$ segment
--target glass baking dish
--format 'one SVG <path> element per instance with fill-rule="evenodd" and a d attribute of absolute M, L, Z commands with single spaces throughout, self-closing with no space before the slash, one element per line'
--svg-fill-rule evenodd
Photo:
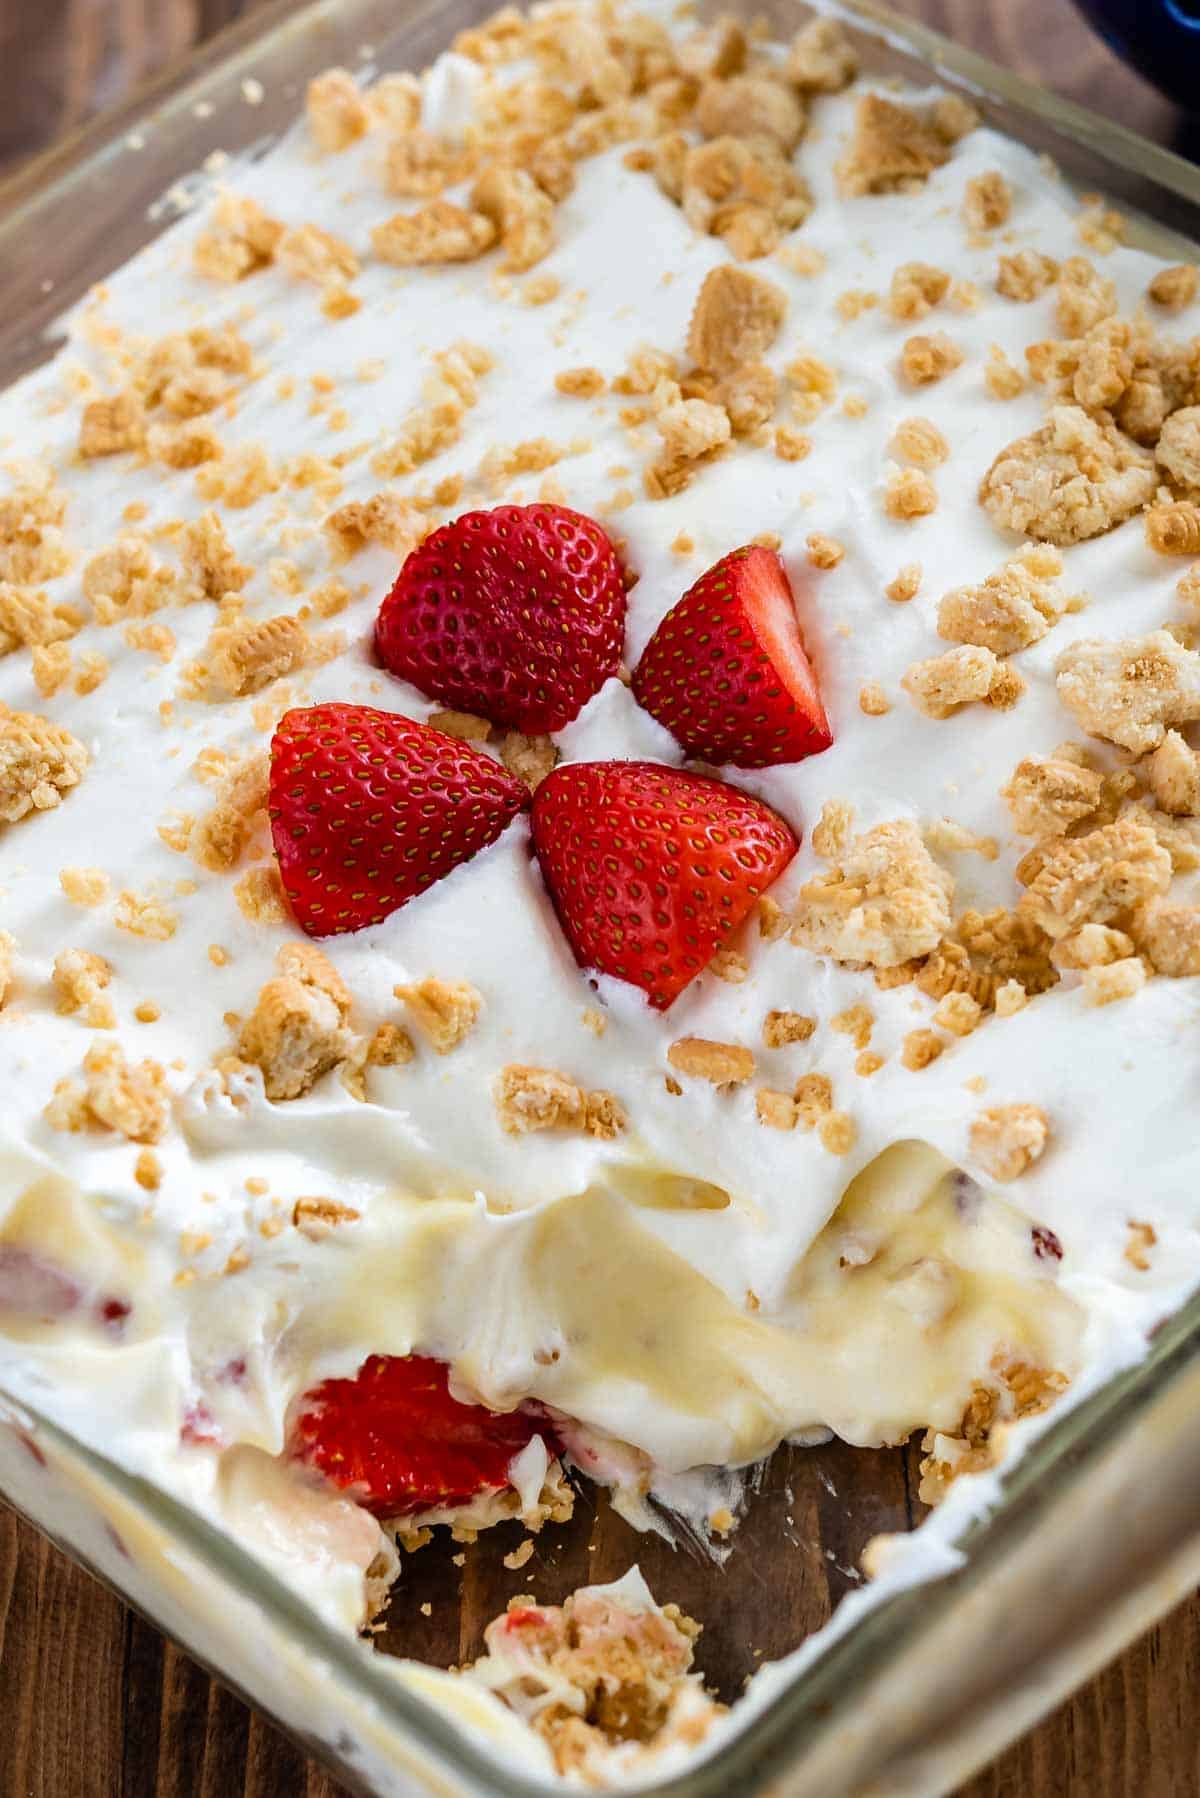
<path fill-rule="evenodd" d="M 851 1597 L 822 1636 L 761 1681 L 708 1758 L 640 1789 L 692 1798 L 734 1792 L 936 1794 L 959 1782 L 1198 1583 L 1200 1539 L 1194 1496 L 1200 1476 L 1200 1441 L 1190 1423 L 1200 1399 L 1200 1298 L 1164 1326 L 1144 1361 L 1050 1420 L 1004 1480 L 1001 1501 L 966 1525 L 942 1575 L 869 1606 Z M 512 1772 L 518 1755 L 462 1684 L 451 1707 L 437 1681 L 336 1633 L 245 1550 L 163 1493 L 126 1473 L 37 1411 L 0 1393 L 0 1493 L 358 1788 L 377 1795 L 414 1792 L 533 1794 L 558 1789 Z M 0 324 L 0 386 L 51 354 L 55 318 L 170 223 L 191 195 L 190 179 L 213 151 L 252 153 L 294 117 L 308 77 L 331 64 L 417 69 L 490 8 L 468 0 L 397 7 L 394 0 L 322 0 L 298 12 L 284 0 L 199 53 L 187 69 L 34 164 L 0 191 L 0 258 L 7 302 Z M 1138 232 L 1169 253 L 1200 239 L 1200 174 L 1180 159 L 864 1 L 842 8 L 869 68 L 968 91 L 996 127 L 1050 155 L 1081 188 L 1102 189 L 1135 215 Z M 753 1546 L 725 1567 L 679 1568 L 675 1583 L 705 1581 L 699 1612 L 735 1638 L 743 1612 L 736 1571 L 756 1556 L 773 1577 L 798 1547 L 783 1529 L 799 1497 L 845 1478 L 849 1451 L 838 1445 L 783 1451 L 759 1498 Z M 894 1466 L 888 1493 L 841 1486 L 856 1507 L 838 1540 L 855 1556 L 870 1534 L 911 1524 L 914 1505 Z M 818 1626 L 854 1582 L 853 1570 L 820 1566 L 819 1588 L 777 1608 L 801 1623 L 784 1647 Z M 419 1581 L 449 1576 L 449 1557 L 431 1549 Z M 790 7 L 767 14 L 783 34 L 795 26 Z M 761 1575 L 756 1620 L 776 1601 Z M 384 1646 L 415 1654 L 418 1644 L 386 1636 Z M 680 1596 L 670 1576 L 656 1582 L 663 1599 Z"/>

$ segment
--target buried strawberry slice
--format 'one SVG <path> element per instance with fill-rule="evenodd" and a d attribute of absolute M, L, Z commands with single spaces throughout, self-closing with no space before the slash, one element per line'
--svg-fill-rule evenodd
<path fill-rule="evenodd" d="M 813 670 L 800 635 L 791 587 L 778 555 L 753 544 L 727 554 L 696 582 L 659 623 L 634 672 L 632 693 L 640 705 L 670 731 L 688 754 L 716 763 L 752 768 L 799 761 L 830 747 L 832 736 Z"/>
<path fill-rule="evenodd" d="M 356 704 L 330 703 L 288 711 L 276 727 L 271 750 L 269 816 L 280 876 L 297 922 L 311 936 L 330 936 L 376 924 L 497 839 L 528 800 L 527 788 L 490 756 L 427 725 L 396 714 Z"/>
<path fill-rule="evenodd" d="M 720 781 L 649 762 L 609 762 L 562 764 L 538 786 L 531 814 L 533 840 L 542 873 L 578 964 L 640 986 L 656 1009 L 667 1009 L 702 969 L 795 856 L 800 843 L 789 825 L 765 803 Z"/>
<path fill-rule="evenodd" d="M 509 1465 L 536 1434 L 542 1436 L 552 1454 L 557 1446 L 547 1421 L 530 1409 L 498 1414 L 481 1405 L 461 1402 L 450 1394 L 447 1364 L 427 1356 L 371 1356 L 352 1379 L 330 1379 L 302 1396 L 289 1441 L 290 1454 L 321 1472 L 378 1517 L 392 1519 L 436 1508 L 464 1506 L 480 1494 L 510 1487 Z"/>
<path fill-rule="evenodd" d="M 562 729 L 621 665 L 626 602 L 623 574 L 610 539 L 594 520 L 559 505 L 533 504 L 466 513 L 437 530 L 409 555 L 377 618 L 375 638 L 380 659 L 391 672 L 408 680 L 427 696 L 532 736 Z"/>

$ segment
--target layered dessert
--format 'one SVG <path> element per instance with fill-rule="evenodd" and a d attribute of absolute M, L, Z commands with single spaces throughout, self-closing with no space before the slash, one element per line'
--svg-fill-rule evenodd
<path fill-rule="evenodd" d="M 417 76 L 331 70 L 311 83 L 304 120 L 259 160 L 209 169 L 179 223 L 78 307 L 54 359 L 0 399 L 0 1071 L 0 1388 L 218 1524 L 347 1633 L 367 1628 L 433 1532 L 567 1528 L 578 1492 L 599 1481 L 637 1527 L 685 1531 L 720 1559 L 775 1448 L 834 1435 L 865 1448 L 923 1435 L 922 1499 L 986 1480 L 1043 1415 L 1130 1361 L 1200 1274 L 1193 1209 L 1200 842 L 1200 338 L 1191 337 L 1198 270 L 1134 246 L 1124 218 L 985 125 L 962 97 L 873 80 L 836 23 L 816 15 L 787 44 L 685 11 L 557 4 L 494 16 Z M 633 1575 L 551 1605 L 521 1598 L 489 1628 L 483 1659 L 426 1687 L 448 1705 L 456 1682 L 538 1769 L 603 1784 L 675 1762 L 728 1727 L 692 1666 L 696 1624 Z M 916 1538 L 948 1539 L 947 1507 Z"/>

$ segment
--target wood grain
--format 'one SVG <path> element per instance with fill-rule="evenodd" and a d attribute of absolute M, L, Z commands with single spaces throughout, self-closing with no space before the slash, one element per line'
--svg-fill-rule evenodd
<path fill-rule="evenodd" d="M 347 1798 L 341 1787 L 286 1739 L 0 1505 L 0 1798 Z M 459 1570 L 450 1543 L 434 1545 L 408 1564 L 381 1646 L 448 1664 L 476 1652 L 484 1623 L 518 1590 L 553 1599 L 586 1580 L 615 1576 L 636 1557 L 658 1591 L 693 1604 L 707 1625 L 700 1656 L 707 1676 L 730 1698 L 748 1670 L 818 1624 L 852 1581 L 857 1556 L 871 1533 L 912 1520 L 911 1469 L 902 1451 L 863 1457 L 834 1443 L 822 1451 L 778 1456 L 734 1548 L 728 1587 L 740 1593 L 736 1613 L 711 1601 L 711 1576 L 655 1538 L 635 1537 L 599 1496 L 589 1494 L 571 1531 L 547 1531 L 528 1566 L 511 1573 L 501 1559 L 520 1537 L 514 1530 L 469 1549 Z M 1200 1791 L 1200 1600 L 1182 1607 L 957 1795 L 964 1798 L 1177 1798 Z M 246 0 L 0 0 L 0 167 L 32 152 L 255 4 Z M 1124 123 L 1166 139 L 1173 129 L 1173 110 L 1085 31 L 1067 0 L 892 0 L 902 10 Z M 759 1553 L 782 1533 L 795 1544 L 784 1584 L 762 1580 Z"/>

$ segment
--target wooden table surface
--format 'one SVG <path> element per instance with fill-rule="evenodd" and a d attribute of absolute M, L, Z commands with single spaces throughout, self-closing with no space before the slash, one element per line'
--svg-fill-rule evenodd
<path fill-rule="evenodd" d="M 0 1505 L 0 1798 L 344 1798 L 341 1788 L 267 1722 L 249 1710 Z M 967 1786 L 957 1798 L 1181 1798 L 1200 1791 L 1200 1598 L 1183 1606 Z M 251 6 L 239 0 L 0 0 L 0 168 L 13 165 Z M 1169 139 L 1175 123 L 1171 107 L 1118 64 L 1084 28 L 1067 0 L 893 0 L 893 4 L 992 56 L 1151 135 Z M 627 1557 L 628 1546 L 601 1506 L 592 1537 Z M 597 1578 L 622 1569 L 591 1562 Z M 431 1561 L 427 1580 L 442 1577 Z"/>

